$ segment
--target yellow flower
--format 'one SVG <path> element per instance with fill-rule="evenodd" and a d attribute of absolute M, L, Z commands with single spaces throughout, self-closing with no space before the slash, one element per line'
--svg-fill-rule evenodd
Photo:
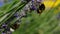
<path fill-rule="evenodd" d="M 46 0 L 42 3 L 44 3 L 46 8 L 50 8 L 55 7 L 60 3 L 60 0 L 52 1 L 53 0 L 48 1 Z M 53 7 L 53 5 L 54 5 L 54 6 Z"/>

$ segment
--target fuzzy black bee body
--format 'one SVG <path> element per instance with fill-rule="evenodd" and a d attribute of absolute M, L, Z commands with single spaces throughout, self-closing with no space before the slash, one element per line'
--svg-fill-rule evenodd
<path fill-rule="evenodd" d="M 45 9 L 45 6 L 46 5 L 42 4 L 38 6 L 40 7 L 37 9 L 37 13 L 41 14 Z"/>
<path fill-rule="evenodd" d="M 19 28 L 20 24 L 15 23 L 13 24 L 12 24 L 11 28 L 15 30 Z"/>

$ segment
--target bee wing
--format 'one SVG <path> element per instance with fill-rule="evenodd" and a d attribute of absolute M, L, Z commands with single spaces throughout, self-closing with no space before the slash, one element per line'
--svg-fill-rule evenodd
<path fill-rule="evenodd" d="M 16 31 L 14 29 L 10 28 L 10 31 L 12 32 Z"/>

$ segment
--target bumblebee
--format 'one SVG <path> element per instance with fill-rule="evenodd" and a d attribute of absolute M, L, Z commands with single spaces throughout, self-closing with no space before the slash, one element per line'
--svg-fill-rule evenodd
<path fill-rule="evenodd" d="M 12 27 L 15 31 L 19 26 L 19 25 L 15 23 L 15 24 L 12 25 Z"/>
<path fill-rule="evenodd" d="M 17 21 L 9 27 L 11 27 L 11 28 L 15 30 L 19 28 L 20 24 L 20 21 L 19 20 Z"/>
<path fill-rule="evenodd" d="M 35 10 L 38 11 L 36 12 L 40 14 L 45 10 L 45 6 L 42 2 L 42 0 L 32 0 L 32 6 L 31 10 Z"/>
<path fill-rule="evenodd" d="M 45 9 L 45 6 L 46 5 L 42 4 L 38 6 L 40 7 L 37 9 L 37 13 L 41 14 Z"/>

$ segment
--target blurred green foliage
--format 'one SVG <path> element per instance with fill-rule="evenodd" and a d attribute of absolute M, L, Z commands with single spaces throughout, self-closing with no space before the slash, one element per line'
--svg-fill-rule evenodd
<path fill-rule="evenodd" d="M 38 14 L 34 11 L 30 12 L 32 13 L 27 12 L 27 17 L 23 17 L 21 20 L 21 23 L 19 28 L 12 33 L 15 34 L 60 34 L 60 23 L 58 22 L 60 22 L 57 18 L 55 13 L 54 15 L 54 11 L 55 11 L 57 7 L 60 7 L 58 4 L 58 6 L 49 10 L 42 11 L 44 12 L 42 14 Z M 1 24 L 6 23 L 4 22 L 8 21 L 8 19 L 10 19 L 16 12 L 20 12 L 18 11 L 20 10 L 28 3 L 22 3 L 18 0 L 15 0 L 11 2 L 12 3 L 7 4 L 4 6 L 0 8 L 0 27 L 1 25 Z M 13 21 L 10 22 L 13 23 L 17 21 L 16 19 L 18 18 L 15 18 L 14 20 L 13 18 Z M 19 18 L 18 20 L 20 20 Z M 58 10 L 57 9 L 57 11 L 58 11 Z M 59 11 L 60 11 L 60 10 L 59 9 Z"/>

